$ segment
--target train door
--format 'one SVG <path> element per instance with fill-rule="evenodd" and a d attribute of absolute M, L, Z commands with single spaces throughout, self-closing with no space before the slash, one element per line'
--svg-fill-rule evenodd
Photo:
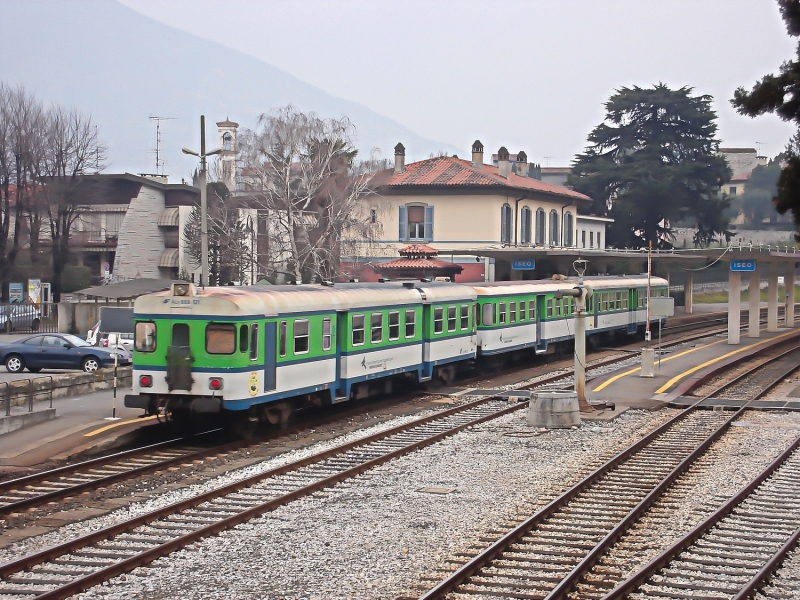
<path fill-rule="evenodd" d="M 171 344 L 167 349 L 167 374 L 166 378 L 169 392 L 175 389 L 192 390 L 192 381 L 191 366 L 192 360 L 190 346 L 190 329 L 188 323 L 172 323 Z"/>
<path fill-rule="evenodd" d="M 276 340 L 277 322 L 266 322 L 264 326 L 265 335 L 264 358 L 264 391 L 268 392 L 276 389 Z"/>
<path fill-rule="evenodd" d="M 537 348 L 544 349 L 546 346 L 546 340 L 544 339 L 545 331 L 543 322 L 546 316 L 546 299 L 544 295 L 535 296 L 536 306 L 536 330 Z"/>
<path fill-rule="evenodd" d="M 627 333 L 632 334 L 636 333 L 638 325 L 637 318 L 637 297 L 635 288 L 627 290 L 628 300 L 628 320 Z"/>

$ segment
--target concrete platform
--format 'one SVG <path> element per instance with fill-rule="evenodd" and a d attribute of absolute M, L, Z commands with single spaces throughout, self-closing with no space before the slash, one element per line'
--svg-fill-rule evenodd
<path fill-rule="evenodd" d="M 721 367 L 735 364 L 747 360 L 755 360 L 763 350 L 773 344 L 800 340 L 800 329 L 781 328 L 778 332 L 768 333 L 762 330 L 760 338 L 741 337 L 741 345 L 728 345 L 726 335 L 721 335 L 695 347 L 662 355 L 660 368 L 656 360 L 655 376 L 651 378 L 640 377 L 640 366 L 629 367 L 593 380 L 588 386 L 587 397 L 590 402 L 614 402 L 620 405 L 653 410 L 669 404 L 679 397 L 690 387 L 699 383 L 708 377 L 710 373 Z"/>

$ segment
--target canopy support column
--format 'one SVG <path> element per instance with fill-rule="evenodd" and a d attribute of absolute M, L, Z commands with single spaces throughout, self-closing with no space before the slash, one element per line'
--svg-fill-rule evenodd
<path fill-rule="evenodd" d="M 749 302 L 748 325 L 747 337 L 758 338 L 760 335 L 760 271 L 752 271 L 749 277 Z"/>
<path fill-rule="evenodd" d="M 785 273 L 784 275 L 786 303 L 785 311 L 785 325 L 790 328 L 794 327 L 794 314 L 795 296 L 794 298 L 795 286 L 794 280 L 795 278 L 795 264 L 793 260 L 789 262 L 785 263 Z"/>
<path fill-rule="evenodd" d="M 740 307 L 741 285 L 741 276 L 739 271 L 729 271 L 729 278 L 728 325 L 728 345 L 736 345 L 740 344 Z"/>
<path fill-rule="evenodd" d="M 776 263 L 770 263 L 768 269 L 768 305 L 767 332 L 774 332 L 778 331 L 778 267 Z"/>
<path fill-rule="evenodd" d="M 692 314 L 693 310 L 693 271 L 687 269 L 685 272 L 684 289 L 685 298 L 684 305 L 686 314 Z"/>

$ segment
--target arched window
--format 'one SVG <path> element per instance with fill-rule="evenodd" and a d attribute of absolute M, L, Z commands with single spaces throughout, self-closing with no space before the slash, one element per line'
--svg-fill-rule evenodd
<path fill-rule="evenodd" d="M 573 216 L 571 212 L 566 212 L 564 218 L 564 246 L 568 247 L 572 247 L 574 245 L 573 236 L 574 220 Z"/>
<path fill-rule="evenodd" d="M 501 209 L 501 242 L 505 244 L 512 244 L 513 224 L 513 210 L 509 204 L 504 204 Z"/>
<path fill-rule="evenodd" d="M 559 246 L 559 216 L 557 210 L 551 210 L 550 215 L 550 220 L 549 227 L 550 231 L 549 240 L 549 244 L 552 246 Z"/>
<path fill-rule="evenodd" d="M 526 206 L 522 208 L 521 215 L 521 231 L 520 235 L 522 244 L 530 244 L 531 240 L 532 224 L 532 213 L 529 207 Z"/>
<path fill-rule="evenodd" d="M 227 133 L 224 133 L 222 138 L 223 142 L 223 150 L 226 151 L 230 151 L 232 148 L 232 136 L 229 132 L 225 132 Z"/>
<path fill-rule="evenodd" d="M 546 220 L 545 213 L 543 209 L 539 208 L 536 212 L 536 222 L 535 239 L 535 243 L 542 246 L 545 242 L 546 236 Z"/>

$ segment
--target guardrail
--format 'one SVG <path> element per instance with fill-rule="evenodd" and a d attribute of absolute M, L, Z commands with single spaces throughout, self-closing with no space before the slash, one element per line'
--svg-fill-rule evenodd
<path fill-rule="evenodd" d="M 58 331 L 58 312 L 57 305 L 47 304 L 12 303 L 0 303 L 0 333 L 29 333 L 34 332 L 53 333 Z"/>
<path fill-rule="evenodd" d="M 49 407 L 53 408 L 53 399 L 77 393 L 84 393 L 112 388 L 114 381 L 114 368 L 99 370 L 92 374 L 84 373 L 67 373 L 37 377 L 29 379 L 20 379 L 9 382 L 0 382 L 0 396 L 5 406 L 5 416 L 11 415 L 11 406 L 24 406 L 27 402 L 28 412 L 32 412 L 34 403 L 38 397 L 45 396 L 49 402 Z M 118 385 L 126 387 L 130 384 L 132 367 L 126 366 L 118 369 Z"/>

